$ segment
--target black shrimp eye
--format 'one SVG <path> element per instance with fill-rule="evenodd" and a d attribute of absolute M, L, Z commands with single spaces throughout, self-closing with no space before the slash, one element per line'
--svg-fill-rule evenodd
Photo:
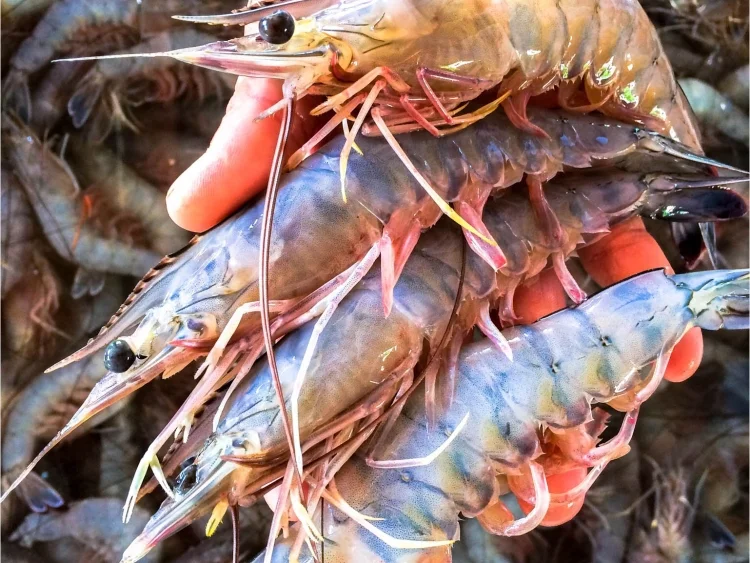
<path fill-rule="evenodd" d="M 278 45 L 286 43 L 292 38 L 295 28 L 295 20 L 288 12 L 280 10 L 262 18 L 259 23 L 259 33 L 263 39 L 269 43 Z"/>
<path fill-rule="evenodd" d="M 116 373 L 121 373 L 126 371 L 132 366 L 135 361 L 136 357 L 129 345 L 124 339 L 117 339 L 109 344 L 105 349 L 104 358 L 104 365 L 107 370 Z"/>

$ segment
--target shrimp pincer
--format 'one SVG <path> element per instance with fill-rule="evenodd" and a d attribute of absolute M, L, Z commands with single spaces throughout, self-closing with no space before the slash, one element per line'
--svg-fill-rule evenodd
<path fill-rule="evenodd" d="M 51 369 L 57 368 L 107 347 L 110 370 L 73 418 L 37 459 L 84 421 L 161 374 L 172 375 L 197 358 L 211 352 L 203 370 L 206 374 L 176 423 L 189 427 L 190 415 L 221 382 L 234 378 L 231 363 L 244 353 L 248 369 L 262 351 L 257 313 L 260 204 L 251 205 L 210 232 L 199 236 L 184 250 L 163 260 L 137 287 L 114 317 L 88 345 Z M 333 187 L 339 182 L 337 160 L 344 140 L 339 138 L 284 177 L 274 220 L 276 225 L 272 248 L 274 273 L 269 291 L 279 314 L 274 321 L 279 335 L 317 315 L 343 292 L 356 274 L 361 278 L 375 259 L 380 255 L 381 300 L 387 312 L 393 308 L 395 286 L 422 229 L 430 226 L 439 216 L 436 206 L 405 171 L 394 167 L 387 143 L 377 139 L 365 139 L 362 146 L 366 156 L 354 159 L 349 170 L 352 202 L 344 204 Z M 713 163 L 664 138 L 599 117 L 586 117 L 541 111 L 534 115 L 556 133 L 557 142 L 523 133 L 517 136 L 508 119 L 498 114 L 478 124 L 471 133 L 459 133 L 448 139 L 437 139 L 423 133 L 404 136 L 405 146 L 442 187 L 446 199 L 472 202 L 480 221 L 485 198 L 496 188 L 513 185 L 525 172 L 546 180 L 563 168 L 615 165 L 625 173 L 629 166 L 640 172 L 661 169 L 676 174 L 699 174 L 698 185 L 711 185 L 709 165 Z M 501 273 L 509 278 L 538 273 L 551 253 L 571 252 L 579 239 L 544 241 L 531 267 L 522 258 L 527 239 L 512 240 L 502 221 L 493 236 L 504 237 L 515 261 Z M 635 191 L 609 209 L 603 200 L 600 213 L 641 212 L 638 202 L 642 192 Z M 720 207 L 727 217 L 745 213 L 744 202 L 729 190 L 722 190 Z M 532 233 L 537 217 L 527 209 L 517 232 Z M 577 218 L 570 228 L 585 230 Z M 564 260 L 557 259 L 558 270 L 564 274 Z M 562 205 L 559 210 L 565 223 L 568 213 Z M 306 221 L 300 225 L 299 216 L 304 210 Z M 502 292 L 510 293 L 513 286 L 506 284 Z M 594 226 L 600 234 L 604 224 L 600 222 Z M 704 213 L 718 217 L 716 210 Z"/>
<path fill-rule="evenodd" d="M 627 452 L 627 431 L 587 452 L 598 463 L 581 486 L 566 494 L 552 495 L 547 491 L 545 476 L 561 469 L 551 446 L 592 420 L 591 405 L 627 398 L 625 408 L 635 412 L 659 381 L 669 352 L 684 333 L 695 325 L 707 330 L 748 329 L 748 270 L 729 270 L 669 276 L 658 270 L 641 274 L 597 294 L 579 307 L 553 314 L 532 325 L 504 330 L 515 356 L 513 364 L 487 340 L 466 345 L 459 358 L 459 373 L 453 403 L 445 408 L 436 425 L 430 427 L 419 395 L 411 400 L 376 456 L 359 454 L 336 474 L 336 487 L 326 492 L 322 533 L 327 539 L 324 558 L 334 560 L 412 561 L 416 559 L 451 560 L 447 546 L 418 552 L 405 548 L 414 539 L 451 543 L 458 540 L 458 516 L 477 517 L 484 528 L 495 534 L 514 535 L 525 533 L 543 521 L 549 505 L 583 495 L 605 463 Z M 534 506 L 526 516 L 516 521 L 498 502 L 496 477 L 504 473 L 514 494 Z M 418 462 L 437 449 L 468 416 L 468 422 L 437 460 L 426 466 Z M 147 542 L 155 519 L 133 545 L 140 546 Z M 649 377 L 642 378 L 639 370 L 654 366 Z M 288 551 L 289 539 L 278 551 Z"/>

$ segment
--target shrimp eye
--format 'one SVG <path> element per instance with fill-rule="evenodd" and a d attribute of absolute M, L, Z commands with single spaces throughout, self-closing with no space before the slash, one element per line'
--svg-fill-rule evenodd
<path fill-rule="evenodd" d="M 269 43 L 278 45 L 286 43 L 292 38 L 295 28 L 295 21 L 292 15 L 285 11 L 279 10 L 268 16 L 262 18 L 259 23 L 259 33 L 263 39 Z"/>
<path fill-rule="evenodd" d="M 182 470 L 175 480 L 175 489 L 178 494 L 184 494 L 194 486 L 197 480 L 197 465 L 192 464 L 182 469 Z"/>
<path fill-rule="evenodd" d="M 106 347 L 104 355 L 104 365 L 107 370 L 116 373 L 121 373 L 126 371 L 132 366 L 135 361 L 136 357 L 129 345 L 124 339 L 117 339 L 112 342 Z"/>

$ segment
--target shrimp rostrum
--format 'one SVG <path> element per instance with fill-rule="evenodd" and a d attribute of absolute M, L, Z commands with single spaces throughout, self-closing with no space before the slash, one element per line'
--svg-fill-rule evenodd
<path fill-rule="evenodd" d="M 611 203 L 600 191 L 601 209 L 590 211 L 599 223 L 591 226 L 574 214 L 568 227 L 564 204 L 555 210 L 574 235 L 549 238 L 535 227 L 538 217 L 527 207 L 515 230 L 523 239 L 515 243 L 508 225 L 482 225 L 483 231 L 502 240 L 511 257 L 491 266 L 508 279 L 535 275 L 551 255 L 571 295 L 583 297 L 564 268 L 564 256 L 576 247 L 580 232 L 604 233 L 607 221 L 600 214 L 656 212 L 658 199 L 670 193 L 693 211 L 673 214 L 673 218 L 711 220 L 741 215 L 747 211 L 743 199 L 729 190 L 707 191 L 699 187 L 732 180 L 713 177 L 709 165 L 721 165 L 694 154 L 664 138 L 605 118 L 536 111 L 534 117 L 556 133 L 557 142 L 525 133 L 517 135 L 508 119 L 498 114 L 478 123 L 471 135 L 461 132 L 447 139 L 436 139 L 423 132 L 404 136 L 405 145 L 427 173 L 435 177 L 446 199 L 474 207 L 478 221 L 487 196 L 496 189 L 514 184 L 526 172 L 532 177 L 546 181 L 564 167 L 614 166 L 629 178 L 612 191 Z M 81 359 L 104 347 L 109 373 L 100 381 L 79 411 L 39 457 L 87 419 L 162 374 L 170 376 L 201 356 L 208 355 L 199 384 L 171 429 L 189 428 L 193 413 L 213 390 L 247 371 L 263 349 L 257 315 L 259 235 L 262 206 L 253 203 L 215 229 L 194 239 L 182 252 L 167 257 L 146 276 L 107 325 L 88 345 L 53 368 Z M 380 256 L 381 299 L 386 313 L 394 308 L 394 288 L 422 230 L 437 221 L 439 209 L 405 170 L 393 167 L 386 142 L 366 138 L 362 144 L 366 157 L 355 159 L 349 171 L 352 201 L 345 205 L 335 191 L 338 153 L 344 140 L 339 138 L 283 178 L 277 208 L 270 289 L 277 338 L 337 303 Z M 485 263 L 493 261 L 495 248 L 464 232 Z M 531 260 L 523 255 L 532 235 L 543 250 Z M 670 175 L 653 174 L 645 184 L 639 180 L 641 174 L 659 170 Z M 513 284 L 505 283 L 503 293 L 512 294 Z M 623 185 L 638 187 L 626 195 Z M 234 369 L 234 362 L 244 362 L 241 370 Z M 708 197 L 698 205 L 697 194 Z M 643 202 L 644 189 L 651 195 Z M 298 219 L 304 209 L 304 225 Z M 625 199 L 617 202 L 620 191 Z"/>
<path fill-rule="evenodd" d="M 337 560 L 419 561 L 429 554 L 413 550 L 429 548 L 437 560 L 450 559 L 447 547 L 458 538 L 458 516 L 478 517 L 483 526 L 494 533 L 512 535 L 524 533 L 541 523 L 551 503 L 565 503 L 586 492 L 607 462 L 626 453 L 639 405 L 649 397 L 661 380 L 670 351 L 686 331 L 695 325 L 708 330 L 748 328 L 748 270 L 733 270 L 669 276 L 660 270 L 641 274 L 597 294 L 578 307 L 551 315 L 529 326 L 508 329 L 503 332 L 513 352 L 512 362 L 492 341 L 484 339 L 465 346 L 460 353 L 452 400 L 431 424 L 422 393 L 414 394 L 391 429 L 341 467 L 342 459 L 333 456 L 320 479 L 314 463 L 306 467 L 310 489 L 327 502 L 322 536 L 326 538 L 325 556 Z M 162 506 L 122 559 L 135 562 L 160 540 L 214 506 L 251 502 L 257 497 L 259 466 L 251 451 L 258 442 L 256 420 L 270 415 L 259 404 L 258 379 L 234 402 L 226 417 L 193 461 L 190 485 Z M 597 446 L 589 428 L 604 423 L 592 403 L 612 403 L 629 412 L 617 437 Z M 546 475 L 569 469 L 572 463 L 594 467 L 581 485 L 567 493 L 551 495 L 546 487 Z M 506 476 L 513 492 L 534 506 L 526 516 L 515 521 L 498 503 L 498 477 Z M 299 365 L 300 355 L 294 335 L 280 344 L 278 357 Z M 346 328 L 347 343 L 367 339 L 373 328 Z M 287 544 L 276 548 L 285 554 L 304 545 L 292 534 Z M 367 364 L 367 375 L 383 374 L 378 364 Z M 336 358 L 329 373 L 335 377 L 340 358 Z M 324 394 L 315 394 L 315 408 L 321 404 Z M 264 481 L 279 477 L 285 471 L 283 462 L 280 471 Z"/>

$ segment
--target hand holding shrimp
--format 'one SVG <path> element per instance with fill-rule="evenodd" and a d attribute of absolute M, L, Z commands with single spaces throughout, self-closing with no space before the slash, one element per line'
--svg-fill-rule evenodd
<path fill-rule="evenodd" d="M 175 182 L 166 198 L 170 214 L 177 224 L 188 230 L 203 231 L 217 224 L 243 203 L 259 193 L 265 186 L 273 155 L 268 146 L 268 140 L 278 136 L 279 124 L 275 117 L 255 122 L 256 116 L 282 99 L 281 86 L 274 80 L 240 78 L 226 117 L 216 134 L 208 151 Z M 625 225 L 617 226 L 611 234 L 583 252 L 582 258 L 590 275 L 602 285 L 608 285 L 640 272 L 658 267 L 671 268 L 666 257 L 654 239 L 646 231 L 640 219 L 634 219 Z M 699 329 L 687 334 L 685 341 L 677 347 L 671 358 L 667 379 L 682 380 L 692 375 L 699 364 L 702 352 L 702 342 Z M 564 304 L 562 288 L 555 278 L 544 289 L 545 296 L 537 296 L 532 300 Z M 315 122 L 308 118 L 297 121 L 302 127 L 293 130 L 292 146 L 300 146 L 315 128 Z M 549 311 L 524 315 L 524 298 L 520 297 L 519 311 L 524 321 L 529 322 Z M 250 161 L 256 163 L 252 168 L 245 165 Z"/>

